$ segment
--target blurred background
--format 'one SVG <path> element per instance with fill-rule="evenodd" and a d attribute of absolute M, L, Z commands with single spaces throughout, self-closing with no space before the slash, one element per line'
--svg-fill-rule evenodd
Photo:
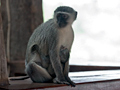
<path fill-rule="evenodd" d="M 120 65 L 120 0 L 73 0 L 53 0 L 52 3 L 48 0 L 43 0 L 43 7 L 44 17 L 44 21 L 46 21 L 53 16 L 53 11 L 54 11 L 56 7 L 60 6 L 65 5 L 73 7 L 77 12 L 78 10 L 78 16 L 76 21 L 74 22 L 73 27 L 75 34 L 75 38 L 71 53 L 70 64 L 85 65 L 111 65 L 115 66 Z"/>
<path fill-rule="evenodd" d="M 87 70 L 90 68 L 89 66 L 96 66 L 95 69 L 98 66 L 116 66 L 116 67 L 120 65 L 120 12 L 120 0 L 67 0 L 16 0 L 1 0 L 1 11 L 3 27 L 5 46 L 6 54 L 8 65 L 8 72 L 10 76 L 25 75 L 24 69 L 25 67 L 24 60 L 25 62 L 25 54 L 28 41 L 35 28 L 39 26 L 42 23 L 53 17 L 53 13 L 56 8 L 63 5 L 72 7 L 73 8 L 78 12 L 78 16 L 76 21 L 73 24 L 73 26 L 75 37 L 72 48 L 71 53 L 70 61 L 70 65 L 88 66 L 83 68 Z"/>

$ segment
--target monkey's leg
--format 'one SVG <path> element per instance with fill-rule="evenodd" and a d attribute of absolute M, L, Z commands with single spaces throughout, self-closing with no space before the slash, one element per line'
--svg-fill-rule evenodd
<path fill-rule="evenodd" d="M 42 67 L 42 61 L 38 53 L 36 52 L 35 52 L 31 54 L 31 56 L 30 60 L 31 58 L 30 63 L 29 61 L 27 65 L 26 63 L 26 72 L 32 80 L 34 82 L 39 82 L 37 83 L 43 82 L 47 82 L 51 80 L 52 78 L 46 70 L 46 69 Z"/>
<path fill-rule="evenodd" d="M 32 80 L 34 82 L 40 83 L 47 82 L 51 81 L 52 79 L 52 78 L 48 73 L 46 70 L 46 69 L 43 68 L 36 63 L 34 62 L 32 62 L 28 64 L 26 68 L 26 71 L 29 76 Z"/>

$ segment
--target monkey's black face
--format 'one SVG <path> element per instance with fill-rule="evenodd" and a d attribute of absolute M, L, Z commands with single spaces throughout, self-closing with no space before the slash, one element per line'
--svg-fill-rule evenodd
<path fill-rule="evenodd" d="M 56 17 L 57 18 L 57 22 L 59 27 L 63 27 L 67 25 L 67 20 L 69 19 L 69 15 L 67 14 L 62 13 L 58 13 Z"/>

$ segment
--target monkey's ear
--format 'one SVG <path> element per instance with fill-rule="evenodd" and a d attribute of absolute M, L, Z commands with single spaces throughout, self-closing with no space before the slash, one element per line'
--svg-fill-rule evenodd
<path fill-rule="evenodd" d="M 75 12 L 75 21 L 77 17 L 77 12 Z"/>

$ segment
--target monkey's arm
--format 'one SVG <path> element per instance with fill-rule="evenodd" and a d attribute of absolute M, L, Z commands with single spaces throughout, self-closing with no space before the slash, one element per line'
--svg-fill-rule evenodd
<path fill-rule="evenodd" d="M 69 60 L 68 60 L 65 65 L 64 74 L 65 78 L 71 85 L 71 86 L 75 87 L 75 83 L 70 79 L 68 75 L 69 71 Z"/>
<path fill-rule="evenodd" d="M 61 64 L 59 55 L 59 51 L 58 50 L 60 49 L 53 47 L 55 48 L 51 48 L 50 53 L 49 51 L 50 59 L 51 63 L 55 73 L 56 77 L 53 81 L 53 82 L 57 83 L 66 84 L 70 85 L 69 84 L 66 80 L 64 76 L 63 71 Z"/>
<path fill-rule="evenodd" d="M 70 50 L 66 49 L 68 51 L 64 53 L 67 53 L 64 55 L 68 56 L 66 57 L 67 61 L 66 59 L 67 62 L 65 63 L 64 72 L 65 79 L 71 84 L 71 86 L 75 87 L 75 83 L 71 81 L 71 80 L 68 75 L 69 71 L 69 60 L 70 54 Z"/>

